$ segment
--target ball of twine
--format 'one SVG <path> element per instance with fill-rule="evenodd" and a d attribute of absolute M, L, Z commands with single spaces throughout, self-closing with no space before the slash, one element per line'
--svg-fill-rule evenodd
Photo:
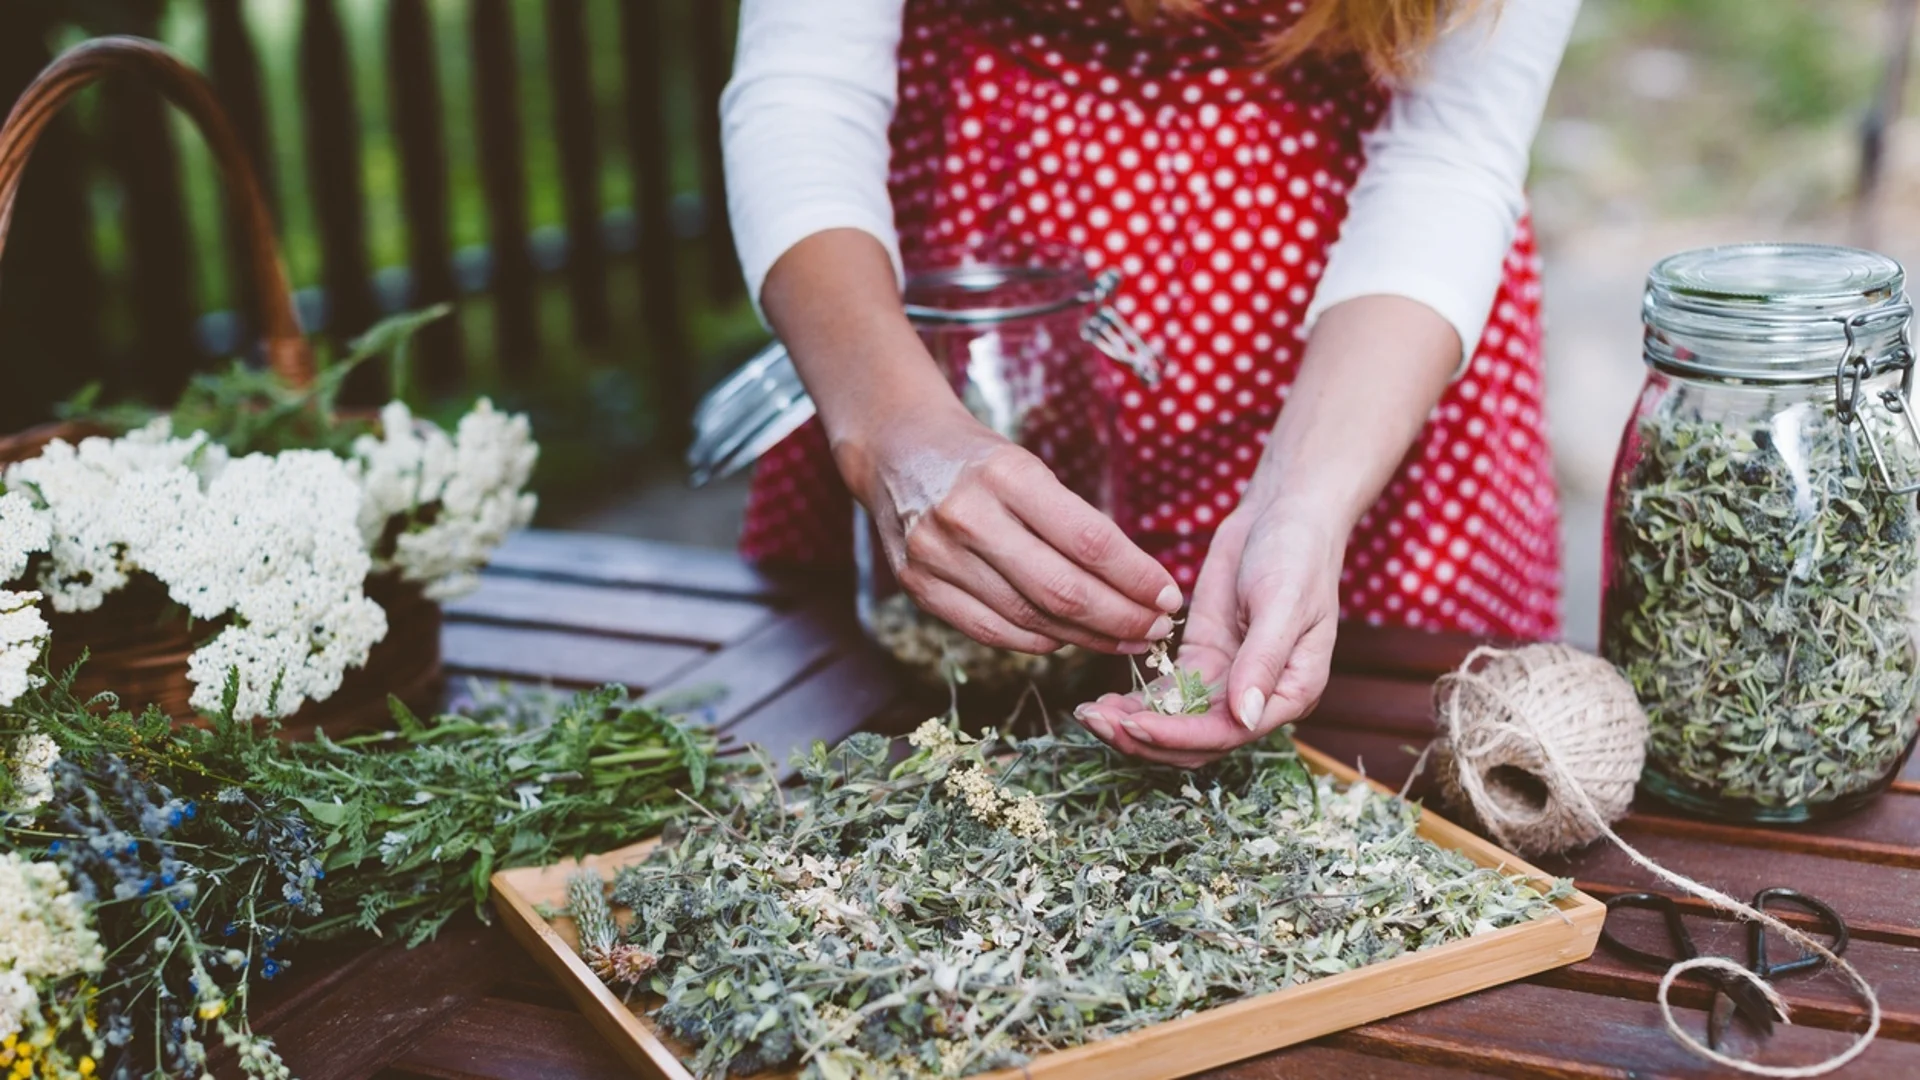
<path fill-rule="evenodd" d="M 1444 799 L 1458 812 L 1470 815 L 1506 848 L 1528 857 L 1556 853 L 1584 845 L 1603 835 L 1586 806 L 1568 787 L 1575 783 L 1608 824 L 1627 813 L 1643 765 L 1649 723 L 1628 682 L 1605 660 L 1561 644 L 1536 644 L 1513 651 L 1478 650 L 1461 669 L 1441 679 L 1434 690 L 1439 733 L 1432 750 Z"/>

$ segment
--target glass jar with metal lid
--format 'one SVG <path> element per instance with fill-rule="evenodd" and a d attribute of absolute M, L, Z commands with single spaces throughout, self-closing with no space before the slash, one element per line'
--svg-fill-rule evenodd
<path fill-rule="evenodd" d="M 1650 272 L 1644 301 L 1646 383 L 1616 459 L 1607 524 L 1602 649 L 1635 688 L 1652 726 L 1642 790 L 1691 811 L 1731 820 L 1790 823 L 1833 816 L 1863 804 L 1889 785 L 1913 747 L 1920 696 L 1920 656 L 1915 643 L 1915 604 L 1920 592 L 1920 431 L 1910 410 L 1914 360 L 1903 269 L 1888 257 L 1849 248 L 1780 244 L 1719 247 L 1670 256 Z"/>
<path fill-rule="evenodd" d="M 910 276 L 904 295 L 907 315 L 956 394 L 978 420 L 1047 463 L 1064 485 L 1103 512 L 1111 512 L 1113 483 L 1110 449 L 1117 403 L 1125 382 L 1156 383 L 1159 367 L 1153 351 L 1109 302 L 1121 279 L 1116 270 L 1093 275 L 1076 252 L 1018 261 L 965 260 Z M 1080 671 L 1088 657 L 1069 647 L 1049 656 L 1032 656 L 982 646 L 915 606 L 893 577 L 867 516 L 856 507 L 854 527 L 859 619 L 867 635 L 909 672 L 934 685 L 953 680 L 988 691 L 1016 691 L 1032 681 L 1055 686 Z M 741 469 L 811 419 L 815 410 L 785 350 L 775 343 L 711 391 L 696 412 L 689 464 L 696 485 Z"/>

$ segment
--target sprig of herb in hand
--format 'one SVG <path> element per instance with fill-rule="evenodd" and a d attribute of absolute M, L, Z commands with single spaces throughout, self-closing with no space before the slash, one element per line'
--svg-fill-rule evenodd
<path fill-rule="evenodd" d="M 1178 666 L 1171 656 L 1170 641 L 1163 640 L 1152 645 L 1144 657 L 1145 664 L 1160 675 L 1150 683 L 1135 664 L 1132 669 L 1135 690 L 1152 711 L 1166 715 L 1203 715 L 1210 710 L 1213 688 L 1198 671 Z"/>

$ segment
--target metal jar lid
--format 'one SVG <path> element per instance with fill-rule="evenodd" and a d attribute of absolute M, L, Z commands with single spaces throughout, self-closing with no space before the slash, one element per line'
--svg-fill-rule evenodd
<path fill-rule="evenodd" d="M 909 320 L 918 327 L 996 325 L 1061 313 L 1077 308 L 1093 309 L 1081 327 L 1081 337 L 1104 355 L 1128 368 L 1149 387 L 1158 381 L 1159 365 L 1153 349 L 1107 301 L 1120 284 L 1120 273 L 1111 269 L 1094 278 L 1081 266 L 973 263 L 916 274 L 908 279 L 904 307 Z M 701 486 L 741 470 L 813 418 L 816 410 L 784 347 L 775 341 L 718 384 L 699 404 L 693 418 L 694 440 L 687 457 L 692 485 Z"/>
<path fill-rule="evenodd" d="M 1769 385 L 1817 383 L 1832 378 L 1843 355 L 1857 352 L 1876 357 L 1894 352 L 1901 345 L 1912 310 L 1904 290 L 1904 271 L 1897 261 L 1871 251 L 1819 244 L 1753 243 L 1706 248 L 1676 254 L 1656 263 L 1648 277 L 1643 309 L 1646 363 L 1670 374 L 1700 380 Z"/>
<path fill-rule="evenodd" d="M 1881 441 L 1895 433 L 1920 445 L 1920 429 L 1911 406 L 1916 357 L 1911 342 L 1912 305 L 1905 292 L 1904 268 L 1892 258 L 1862 249 L 1812 244 L 1744 244 L 1688 251 L 1662 260 L 1650 271 L 1643 309 L 1646 363 L 1660 372 L 1695 381 L 1764 388 L 1832 385 L 1834 417 L 1863 435 L 1884 489 L 1893 495 L 1920 492 L 1920 481 L 1895 477 Z M 1884 433 L 1865 414 L 1875 403 L 1898 422 Z M 1897 374 L 1897 385 L 1876 381 Z"/>

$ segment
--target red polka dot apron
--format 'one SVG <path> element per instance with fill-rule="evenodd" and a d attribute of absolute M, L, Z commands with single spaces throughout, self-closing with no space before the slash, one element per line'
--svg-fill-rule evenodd
<path fill-rule="evenodd" d="M 1154 389 L 1135 384 L 1119 400 L 1117 522 L 1190 591 L 1217 523 L 1236 505 L 1286 399 L 1304 344 L 1302 321 L 1362 162 L 1361 137 L 1380 117 L 1388 96 L 1355 61 L 1308 59 L 1269 73 L 1252 61 L 1252 46 L 1293 17 L 1285 0 L 1213 0 L 1195 17 L 1143 31 L 1114 0 L 910 0 L 903 35 L 890 186 L 909 270 L 936 251 L 1009 237 L 1082 249 L 1093 268 L 1118 267 L 1126 276 L 1115 305 L 1161 351 L 1165 376 Z M 1367 622 L 1535 639 L 1559 634 L 1558 500 L 1542 424 L 1538 258 L 1523 222 L 1485 331 L 1465 375 L 1448 390 L 1395 477 L 1352 536 L 1342 581 L 1343 615 Z M 769 452 L 757 469 L 741 550 L 756 561 L 830 566 L 851 561 L 851 506 L 816 423 Z M 1394 377 L 1385 356 L 1356 380 Z"/>

